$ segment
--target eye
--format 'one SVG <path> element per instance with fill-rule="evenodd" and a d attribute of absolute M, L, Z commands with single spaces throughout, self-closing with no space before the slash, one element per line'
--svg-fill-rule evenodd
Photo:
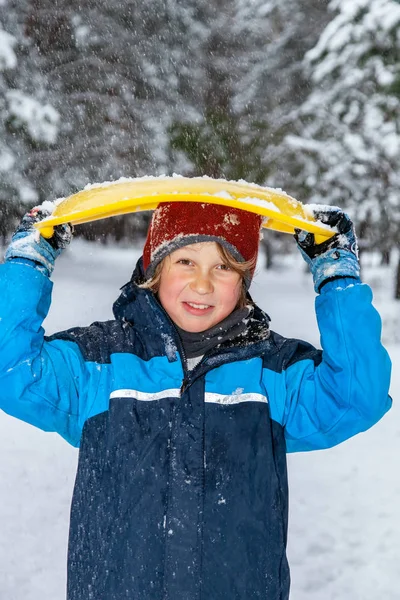
<path fill-rule="evenodd" d="M 218 265 L 217 268 L 220 270 L 226 271 L 230 271 L 232 270 L 228 265 L 223 263 L 223 264 Z"/>
<path fill-rule="evenodd" d="M 177 264 L 181 264 L 184 265 L 189 266 L 193 264 L 191 260 L 189 259 L 183 258 L 176 260 Z"/>

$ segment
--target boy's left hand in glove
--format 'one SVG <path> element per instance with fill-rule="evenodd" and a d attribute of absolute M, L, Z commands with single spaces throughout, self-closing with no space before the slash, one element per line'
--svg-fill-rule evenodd
<path fill-rule="evenodd" d="M 339 208 L 331 206 L 321 206 L 313 208 L 313 214 L 315 219 L 337 230 L 334 236 L 319 244 L 315 243 L 314 234 L 296 228 L 294 236 L 303 257 L 309 265 L 313 276 L 315 292 L 320 292 L 322 286 L 328 281 L 342 277 L 360 278 L 360 267 L 358 259 L 358 249 L 356 236 L 353 224 L 348 215 Z"/>
<path fill-rule="evenodd" d="M 48 217 L 52 214 L 52 204 L 48 202 L 44 203 L 46 204 L 35 207 L 25 214 L 22 219 L 12 238 L 5 255 L 5 261 L 22 259 L 33 262 L 36 268 L 48 276 L 52 274 L 54 267 L 55 260 L 68 245 L 72 239 L 73 229 L 70 224 L 57 225 L 54 229 L 54 233 L 51 238 L 45 239 L 34 226 L 34 224 Z"/>

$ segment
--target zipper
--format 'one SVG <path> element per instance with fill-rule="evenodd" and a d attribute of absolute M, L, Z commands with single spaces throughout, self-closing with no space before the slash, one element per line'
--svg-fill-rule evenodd
<path fill-rule="evenodd" d="M 187 388 L 189 384 L 189 380 L 188 377 L 185 376 L 182 382 L 182 384 L 180 390 L 180 394 L 182 395 L 185 391 Z"/>
<path fill-rule="evenodd" d="M 190 377 L 189 372 L 187 365 L 187 357 L 180 337 L 177 331 L 174 323 L 168 314 L 163 307 L 159 304 L 160 308 L 164 313 L 168 321 L 171 325 L 174 335 L 178 351 L 181 357 L 184 376 L 182 382 L 180 389 L 180 394 L 182 395 L 192 383 L 194 379 Z M 203 356 L 201 360 L 194 369 L 196 372 L 200 366 L 205 362 L 205 356 Z"/>
<path fill-rule="evenodd" d="M 160 303 L 154 297 L 153 300 L 165 316 L 171 327 L 178 351 L 180 355 L 183 369 L 183 378 L 180 390 L 181 396 L 193 382 L 198 377 L 201 375 L 201 368 L 208 359 L 219 354 L 220 349 L 217 350 L 213 349 L 208 355 L 204 355 L 201 360 L 196 366 L 193 371 L 197 375 L 193 378 L 190 376 L 187 364 L 187 358 L 181 339 L 171 318 Z M 232 361 L 226 361 L 229 362 L 235 362 L 235 356 Z"/>
<path fill-rule="evenodd" d="M 208 356 L 204 355 L 191 372 L 192 373 L 196 373 L 195 377 L 190 377 L 189 375 L 189 371 L 186 370 L 182 384 L 180 390 L 181 396 L 190 384 L 191 385 L 193 382 L 199 375 L 198 371 L 199 371 L 201 366 L 205 363 L 208 357 Z M 184 351 L 183 349 L 183 353 L 184 355 Z"/>
<path fill-rule="evenodd" d="M 184 375 L 180 389 L 180 394 L 182 395 L 193 381 L 193 379 L 189 376 L 189 372 L 187 364 L 187 357 L 180 337 L 178 333 L 174 323 L 168 314 L 159 302 L 155 300 L 156 304 L 164 314 L 167 320 L 170 324 L 172 329 L 177 348 L 180 355 L 183 369 L 183 375 Z M 195 372 L 202 365 L 205 359 L 205 355 L 201 360 L 196 366 L 194 370 Z"/>

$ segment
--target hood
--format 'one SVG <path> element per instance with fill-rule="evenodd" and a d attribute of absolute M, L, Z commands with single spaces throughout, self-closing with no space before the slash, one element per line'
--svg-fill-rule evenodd
<path fill-rule="evenodd" d="M 138 285 L 144 281 L 143 261 L 142 256 L 137 262 L 131 278 L 121 289 L 121 293 L 117 300 L 113 303 L 113 312 L 115 319 L 122 321 L 127 321 L 132 323 L 136 321 L 135 315 L 140 314 L 141 321 L 149 311 L 149 304 L 154 304 L 154 308 L 157 306 L 162 310 L 155 299 L 153 293 L 149 290 L 139 288 Z M 144 314 L 139 313 L 141 307 Z"/>

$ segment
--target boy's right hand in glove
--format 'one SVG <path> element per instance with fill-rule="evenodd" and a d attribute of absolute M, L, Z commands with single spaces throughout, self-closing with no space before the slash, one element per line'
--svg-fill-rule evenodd
<path fill-rule="evenodd" d="M 57 225 L 54 229 L 54 233 L 51 238 L 45 239 L 34 226 L 34 224 L 48 217 L 52 214 L 52 203 L 46 202 L 45 204 L 33 208 L 27 213 L 23 217 L 11 240 L 11 242 L 6 251 L 5 258 L 6 261 L 17 260 L 26 264 L 30 264 L 42 272 L 49 277 L 53 272 L 55 260 L 68 245 L 72 239 L 73 227 L 69 224 Z"/>
<path fill-rule="evenodd" d="M 299 248 L 313 275 L 315 292 L 320 292 L 321 288 L 326 282 L 343 277 L 360 278 L 360 267 L 358 259 L 358 251 L 356 235 L 352 221 L 340 208 L 332 206 L 315 205 L 312 210 L 315 219 L 337 230 L 334 236 L 319 244 L 315 243 L 314 234 L 305 231 L 300 229 L 296 229 L 295 238 Z"/>

